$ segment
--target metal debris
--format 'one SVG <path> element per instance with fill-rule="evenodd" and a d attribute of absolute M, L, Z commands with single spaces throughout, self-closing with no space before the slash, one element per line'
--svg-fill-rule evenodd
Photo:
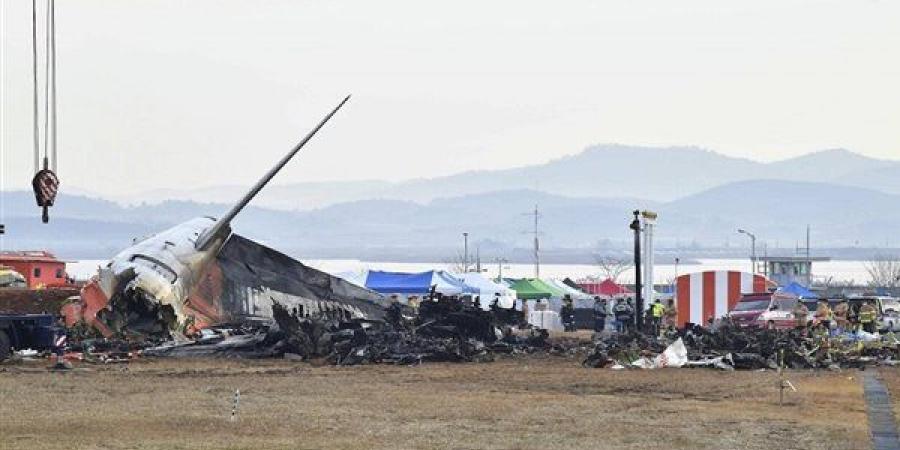
<path fill-rule="evenodd" d="M 869 365 L 893 365 L 900 357 L 900 341 L 891 333 L 877 335 L 861 332 L 828 332 L 823 329 L 774 330 L 751 328 L 740 328 L 725 319 L 712 328 L 690 325 L 684 329 L 656 338 L 638 333 L 622 334 L 600 334 L 595 337 L 594 347 L 583 362 L 585 367 L 606 367 L 618 364 L 626 367 L 640 365 L 662 353 L 666 347 L 681 338 L 687 350 L 688 361 L 683 367 L 704 367 L 728 370 L 776 369 L 778 352 L 784 349 L 784 366 L 795 369 L 822 369 L 859 368 Z"/>
<path fill-rule="evenodd" d="M 218 329 L 214 335 L 188 342 L 171 342 L 144 350 L 143 354 L 149 356 L 190 357 L 230 357 L 253 358 L 282 357 L 295 360 L 322 360 L 334 365 L 385 364 L 416 364 L 435 361 L 452 362 L 490 361 L 497 354 L 519 353 L 552 348 L 547 342 L 548 334 L 541 329 L 517 333 L 505 322 L 522 320 L 511 310 L 485 311 L 476 306 L 451 298 L 436 295 L 430 300 L 422 303 L 417 313 L 397 303 L 388 308 L 384 320 L 355 318 L 340 309 L 307 314 L 296 308 L 290 310 L 276 301 L 272 303 L 274 323 L 228 330 Z"/>

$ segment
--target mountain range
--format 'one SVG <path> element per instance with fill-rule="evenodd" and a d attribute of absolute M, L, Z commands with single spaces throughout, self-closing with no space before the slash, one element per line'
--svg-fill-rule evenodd
<path fill-rule="evenodd" d="M 500 170 L 471 171 L 452 175 L 429 177 L 398 182 L 376 181 L 315 182 L 278 184 L 267 187 L 255 202 L 259 206 L 288 210 L 310 210 L 334 204 L 360 200 L 379 199 L 403 200 L 424 203 L 441 197 L 455 197 L 504 190 L 531 190 L 572 197 L 637 198 L 658 202 L 673 201 L 726 183 L 762 179 L 819 182 L 874 189 L 900 195 L 900 162 L 870 158 L 842 149 L 825 150 L 798 157 L 767 163 L 732 157 L 695 147 L 641 147 L 611 144 L 591 146 L 578 154 L 557 159 L 538 165 Z M 191 190 L 170 189 L 147 192 L 130 197 L 103 196 L 128 204 L 153 203 L 172 199 L 229 203 L 240 197 L 247 187 L 224 185 Z"/>
<path fill-rule="evenodd" d="M 900 174 L 897 162 L 867 158 L 844 150 L 825 151 L 774 163 L 761 163 L 688 147 L 659 149 L 607 145 L 539 166 L 464 174 L 396 183 L 368 182 L 297 184 L 267 187 L 268 201 L 256 202 L 235 221 L 234 231 L 297 256 L 311 258 L 346 258 L 438 261 L 456 256 L 464 230 L 486 257 L 503 256 L 527 260 L 534 217 L 528 214 L 538 205 L 542 247 L 546 255 L 628 250 L 631 236 L 627 227 L 633 209 L 651 209 L 659 213 L 658 248 L 692 249 L 746 245 L 746 237 L 736 235 L 736 228 L 748 228 L 770 246 L 792 247 L 804 237 L 807 223 L 812 227 L 816 247 L 881 247 L 892 244 L 900 227 L 900 184 L 892 174 Z M 49 248 L 69 258 L 106 258 L 136 239 L 195 216 L 222 214 L 229 206 L 220 198 L 205 202 L 183 199 L 128 204 L 80 195 L 62 194 L 52 210 L 50 225 L 41 225 L 31 192 L 18 191 L 2 193 L 6 248 Z M 287 208 L 293 192 L 298 198 L 323 204 L 313 209 Z M 172 197 L 201 195 L 169 191 Z M 538 179 L 540 190 L 526 185 Z M 242 188 L 235 187 L 231 196 L 238 197 Z M 334 200 L 344 195 L 350 200 Z"/>

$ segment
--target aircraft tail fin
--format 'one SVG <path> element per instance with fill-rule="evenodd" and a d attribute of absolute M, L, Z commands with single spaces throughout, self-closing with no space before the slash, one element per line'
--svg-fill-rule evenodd
<path fill-rule="evenodd" d="M 349 94 L 329 113 L 295 146 L 251 188 L 231 209 L 210 228 L 200 236 L 195 245 L 198 250 L 204 250 L 218 237 L 226 237 L 230 232 L 230 223 L 237 215 L 263 188 L 303 147 L 331 118 L 350 98 Z"/>

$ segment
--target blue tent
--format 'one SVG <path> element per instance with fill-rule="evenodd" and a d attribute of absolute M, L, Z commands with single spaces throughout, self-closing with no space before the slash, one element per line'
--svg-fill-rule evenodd
<path fill-rule="evenodd" d="M 820 297 L 805 287 L 796 282 L 793 282 L 781 288 L 780 287 L 779 291 L 789 293 L 796 295 L 801 298 L 808 299 L 817 299 Z"/>
<path fill-rule="evenodd" d="M 417 273 L 412 273 L 377 271 L 369 271 L 365 281 L 365 287 L 383 294 L 395 294 L 422 295 L 430 292 L 432 286 L 436 286 L 436 291 L 445 295 L 459 295 L 465 293 L 477 293 L 477 289 L 466 285 L 463 281 L 444 271 L 429 271 Z"/>

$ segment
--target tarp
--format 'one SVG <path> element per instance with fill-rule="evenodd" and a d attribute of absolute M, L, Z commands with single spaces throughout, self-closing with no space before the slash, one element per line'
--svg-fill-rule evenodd
<path fill-rule="evenodd" d="M 580 282 L 579 285 L 581 289 L 590 294 L 608 297 L 613 297 L 622 295 L 633 294 L 633 292 L 624 286 L 618 284 L 610 278 L 608 278 L 601 282 Z"/>
<path fill-rule="evenodd" d="M 377 271 L 370 270 L 366 276 L 365 286 L 370 289 L 383 294 L 412 294 L 423 295 L 428 293 L 434 285 L 436 292 L 446 295 L 457 295 L 477 292 L 477 290 L 466 285 L 463 281 L 444 271 L 429 271 L 417 273 L 412 273 Z"/>
<path fill-rule="evenodd" d="M 794 294 L 800 298 L 807 299 L 817 299 L 820 297 L 805 287 L 796 282 L 791 283 L 778 289 L 779 291 Z"/>
<path fill-rule="evenodd" d="M 335 277 L 341 278 L 349 282 L 358 286 L 365 287 L 366 280 L 368 275 L 368 271 L 367 270 L 363 271 L 348 271 L 337 273 L 332 273 Z"/>
<path fill-rule="evenodd" d="M 461 276 L 463 282 L 468 286 L 477 290 L 475 294 L 480 297 L 480 306 L 486 310 L 490 308 L 490 304 L 499 293 L 499 306 L 505 308 L 511 308 L 516 300 L 516 291 L 504 285 L 499 284 L 479 273 L 466 273 Z"/>
<path fill-rule="evenodd" d="M 460 276 L 446 271 L 441 270 L 434 272 L 434 277 L 432 282 L 438 286 L 437 291 L 445 295 L 459 295 L 448 293 L 451 289 L 454 290 L 458 289 L 460 294 L 477 294 L 480 290 L 472 286 L 467 285 Z M 442 290 L 443 286 L 446 286 L 447 293 Z"/>
<path fill-rule="evenodd" d="M 561 295 L 556 290 L 551 288 L 539 280 L 535 279 L 520 279 L 512 283 L 511 287 L 516 293 L 517 298 L 522 300 L 541 299 L 549 298 Z"/>

